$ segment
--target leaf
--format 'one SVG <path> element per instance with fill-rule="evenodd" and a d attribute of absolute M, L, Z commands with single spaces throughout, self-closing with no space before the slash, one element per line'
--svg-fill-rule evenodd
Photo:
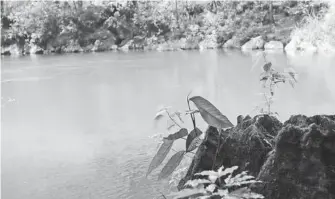
<path fill-rule="evenodd" d="M 242 198 L 257 199 L 261 199 L 265 197 L 260 194 L 259 194 L 252 192 L 249 188 L 245 187 L 244 188 L 240 188 L 231 192 L 230 194 L 229 192 L 229 196 L 234 198 L 234 197 L 238 198 Z"/>
<path fill-rule="evenodd" d="M 173 134 L 168 135 L 168 137 L 166 137 L 166 139 L 171 140 L 176 140 L 180 138 L 184 137 L 188 135 L 188 130 L 185 128 L 180 129 L 178 132 L 177 132 Z"/>
<path fill-rule="evenodd" d="M 185 151 L 180 151 L 178 152 L 172 156 L 165 166 L 163 168 L 159 175 L 158 180 L 166 178 L 173 173 L 173 172 L 180 163 L 185 153 Z"/>
<path fill-rule="evenodd" d="M 212 193 L 213 193 L 216 187 L 216 185 L 215 184 L 211 184 L 207 186 L 206 189 L 208 191 Z"/>
<path fill-rule="evenodd" d="M 155 116 L 154 120 L 158 120 L 162 118 L 165 114 L 170 107 L 171 109 L 171 106 L 163 106 L 160 108 L 159 109 Z"/>
<path fill-rule="evenodd" d="M 201 143 L 202 141 L 203 140 L 199 138 L 201 137 L 196 137 L 191 143 L 189 146 L 189 147 L 186 152 L 190 152 L 197 148 Z"/>
<path fill-rule="evenodd" d="M 218 109 L 207 100 L 199 96 L 195 96 L 195 97 L 190 98 L 190 102 L 191 100 L 196 106 L 199 110 L 202 117 L 208 124 L 209 125 L 215 127 L 219 129 L 231 127 L 233 127 L 233 124 L 229 121 L 227 117 L 222 114 Z"/>
<path fill-rule="evenodd" d="M 166 111 L 167 110 L 162 110 L 158 112 L 157 112 L 155 116 L 154 120 L 158 120 L 162 118 L 164 115 Z"/>
<path fill-rule="evenodd" d="M 199 173 L 194 174 L 196 175 L 211 176 L 216 176 L 219 174 L 217 172 L 210 170 L 206 170 Z"/>
<path fill-rule="evenodd" d="M 195 180 L 190 180 L 186 182 L 185 186 L 189 185 L 193 187 L 196 187 L 200 184 L 211 183 L 211 181 L 204 179 L 193 179 Z"/>
<path fill-rule="evenodd" d="M 192 197 L 203 196 L 206 192 L 206 190 L 204 189 L 184 189 L 180 191 L 175 193 L 171 193 L 170 196 L 174 196 L 173 199 L 178 199 L 188 197 Z"/>
<path fill-rule="evenodd" d="M 270 72 L 270 71 L 272 68 L 272 63 L 271 62 L 267 62 L 263 67 L 263 70 L 266 72 Z"/>
<path fill-rule="evenodd" d="M 186 142 L 186 152 L 192 151 L 191 150 L 191 148 L 190 147 L 194 139 L 198 138 L 202 133 L 202 131 L 200 129 L 196 128 L 192 130 L 188 136 Z"/>
<path fill-rule="evenodd" d="M 163 139 L 164 142 L 163 142 L 158 151 L 152 160 L 149 166 L 146 176 L 147 176 L 162 163 L 166 156 L 169 152 L 172 146 L 174 141 L 172 140 Z"/>

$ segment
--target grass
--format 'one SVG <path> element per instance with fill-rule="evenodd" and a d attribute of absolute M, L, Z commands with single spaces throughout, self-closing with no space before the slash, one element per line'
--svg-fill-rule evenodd
<path fill-rule="evenodd" d="M 313 45 L 311 46 L 316 47 L 319 52 L 335 52 L 335 2 L 329 2 L 329 8 L 320 16 L 316 16 L 310 15 L 305 18 L 303 23 L 298 27 L 296 27 L 291 34 L 291 39 L 295 42 L 298 47 L 304 48 L 302 44 Z"/>

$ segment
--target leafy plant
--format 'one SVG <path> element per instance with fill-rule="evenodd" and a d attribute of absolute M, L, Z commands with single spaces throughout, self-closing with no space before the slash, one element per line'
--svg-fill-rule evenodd
<path fill-rule="evenodd" d="M 272 112 L 271 107 L 274 101 L 275 90 L 281 82 L 282 83 L 289 83 L 293 88 L 297 82 L 297 74 L 293 68 L 285 68 L 283 72 L 279 72 L 275 70 L 272 66 L 272 63 L 266 60 L 266 55 L 263 51 L 263 55 L 265 63 L 262 68 L 263 72 L 260 75 L 260 81 L 263 85 L 263 86 L 266 90 L 265 92 L 261 93 L 264 97 L 265 101 L 263 105 L 260 107 L 256 107 L 259 108 L 261 113 L 263 114 L 274 115 L 279 114 L 276 112 Z"/>
<path fill-rule="evenodd" d="M 201 116 L 208 125 L 218 128 L 219 131 L 224 128 L 233 127 L 233 124 L 229 121 L 227 117 L 222 114 L 216 107 L 207 100 L 199 96 L 195 96 L 191 98 L 187 97 L 188 110 L 183 112 L 177 111 L 171 113 L 169 109 L 172 107 L 164 107 L 159 110 L 155 117 L 156 122 L 166 116 L 169 118 L 167 125 L 167 129 L 170 130 L 174 127 L 178 127 L 178 130 L 174 133 L 170 134 L 166 137 L 163 138 L 163 142 L 160 147 L 158 151 L 152 160 L 150 164 L 147 172 L 147 176 L 162 163 L 171 149 L 174 142 L 179 139 L 185 139 L 186 140 L 185 149 L 177 152 L 171 157 L 163 168 L 159 175 L 158 179 L 164 179 L 170 176 L 178 166 L 186 154 L 191 153 L 199 146 L 202 141 L 200 137 L 203 133 L 196 125 L 195 114 L 200 113 Z M 193 128 L 190 132 L 185 128 L 183 127 L 184 121 L 183 116 L 189 115 L 191 119 L 193 124 Z M 196 110 L 192 110 L 190 104 L 191 100 L 198 109 Z"/>
<path fill-rule="evenodd" d="M 224 199 L 242 199 L 240 198 L 249 199 L 257 199 L 264 198 L 262 195 L 252 192 L 249 188 L 240 186 L 256 183 L 262 182 L 255 180 L 253 176 L 249 175 L 244 171 L 234 176 L 233 173 L 239 167 L 235 166 L 226 169 L 222 166 L 216 171 L 211 170 L 209 171 L 203 171 L 194 175 L 207 176 L 207 179 L 199 179 L 189 180 L 185 185 L 191 188 L 184 189 L 176 193 L 172 193 L 171 196 L 174 196 L 174 199 L 184 198 L 187 197 L 201 199 L 209 198 L 213 196 L 218 196 Z M 222 181 L 220 180 L 222 177 L 226 178 Z"/>

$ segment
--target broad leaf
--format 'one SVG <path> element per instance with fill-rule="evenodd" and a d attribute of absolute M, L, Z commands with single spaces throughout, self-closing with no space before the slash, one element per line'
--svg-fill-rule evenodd
<path fill-rule="evenodd" d="M 233 127 L 233 124 L 229 121 L 227 117 L 222 114 L 217 108 L 208 101 L 205 99 L 199 96 L 195 96 L 195 97 L 190 98 L 190 102 L 191 100 L 196 106 L 199 110 L 202 117 L 209 125 L 215 127 L 219 129 Z"/>
<path fill-rule="evenodd" d="M 165 166 L 163 168 L 159 175 L 158 180 L 166 178 L 171 175 L 176 168 L 180 163 L 185 153 L 185 151 L 180 151 L 178 152 L 172 156 Z"/>
<path fill-rule="evenodd" d="M 190 147 L 193 141 L 197 138 L 202 134 L 202 131 L 200 129 L 196 128 L 192 130 L 188 136 L 186 142 L 186 150 L 187 152 L 191 151 L 191 148 Z"/>
<path fill-rule="evenodd" d="M 186 153 L 187 152 L 190 152 L 197 148 L 201 143 L 202 141 L 203 140 L 199 138 L 201 137 L 196 137 L 196 138 L 192 140 L 192 141 L 187 149 Z"/>
<path fill-rule="evenodd" d="M 184 137 L 188 135 L 188 130 L 185 128 L 180 129 L 178 132 L 177 132 L 173 134 L 171 134 L 167 137 L 166 138 L 166 139 L 171 140 L 176 140 L 180 138 Z"/>
<path fill-rule="evenodd" d="M 166 156 L 169 152 L 172 146 L 174 141 L 173 140 L 163 139 L 164 142 L 163 142 L 158 151 L 152 160 L 149 166 L 146 176 L 147 176 L 162 163 Z"/>

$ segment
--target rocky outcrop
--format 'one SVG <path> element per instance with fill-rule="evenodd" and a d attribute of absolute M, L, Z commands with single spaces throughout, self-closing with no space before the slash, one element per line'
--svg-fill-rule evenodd
<path fill-rule="evenodd" d="M 266 43 L 265 42 L 264 49 L 266 50 L 270 50 L 277 49 L 275 50 L 281 49 L 281 51 L 284 47 L 283 43 L 279 41 L 270 41 Z"/>
<path fill-rule="evenodd" d="M 242 46 L 241 49 L 244 50 L 262 49 L 263 49 L 265 41 L 263 40 L 262 36 L 258 36 L 253 38 Z"/>
<path fill-rule="evenodd" d="M 218 169 L 221 165 L 228 167 L 235 165 L 239 166 L 240 171 L 245 170 L 264 182 L 251 186 L 251 188 L 264 195 L 266 199 L 300 198 L 309 199 L 328 199 L 335 198 L 335 115 L 306 117 L 301 115 L 293 116 L 283 124 L 273 117 L 262 115 L 253 118 L 247 117 L 239 117 L 237 126 L 219 133 L 215 128 L 211 127 L 207 130 L 205 138 L 203 142 L 198 149 L 186 176 L 180 182 L 178 188 L 182 189 L 186 181 L 194 178 L 195 173 L 205 170 Z"/>

